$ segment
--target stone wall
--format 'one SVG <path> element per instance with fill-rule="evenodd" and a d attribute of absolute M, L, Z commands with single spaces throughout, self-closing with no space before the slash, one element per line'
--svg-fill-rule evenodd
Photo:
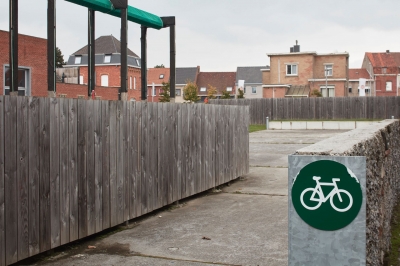
<path fill-rule="evenodd" d="M 400 167 L 400 125 L 398 120 L 385 120 L 379 123 L 340 134 L 334 137 L 296 151 L 296 155 L 321 155 L 344 156 L 365 156 L 367 164 L 367 192 L 367 237 L 366 249 L 367 251 L 367 265 L 383 265 L 385 256 L 390 250 L 391 230 L 391 223 L 393 209 L 398 201 L 400 189 L 399 175 Z"/>

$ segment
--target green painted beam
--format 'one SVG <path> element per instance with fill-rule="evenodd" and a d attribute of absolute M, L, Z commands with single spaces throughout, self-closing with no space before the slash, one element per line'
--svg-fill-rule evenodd
<path fill-rule="evenodd" d="M 128 6 L 128 21 L 129 21 L 155 29 L 160 29 L 163 27 L 163 23 L 160 17 L 142 10 L 135 8 L 131 6 Z M 66 1 L 86 7 L 104 13 L 109 14 L 116 17 L 120 17 L 120 10 L 114 8 L 109 0 L 64 0 Z"/>

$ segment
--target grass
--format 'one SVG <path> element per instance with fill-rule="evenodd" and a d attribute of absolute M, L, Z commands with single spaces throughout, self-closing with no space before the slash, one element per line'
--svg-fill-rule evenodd
<path fill-rule="evenodd" d="M 257 131 L 266 130 L 266 125 L 250 125 L 249 128 L 249 133 L 255 132 Z"/>
<path fill-rule="evenodd" d="M 399 203 L 395 206 L 391 223 L 391 250 L 389 256 L 389 263 L 388 265 L 398 266 L 399 265 L 399 261 L 400 235 L 400 203 Z"/>

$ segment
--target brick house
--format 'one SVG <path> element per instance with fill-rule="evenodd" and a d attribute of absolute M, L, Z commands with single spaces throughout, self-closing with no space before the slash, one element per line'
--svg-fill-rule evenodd
<path fill-rule="evenodd" d="M 348 92 L 348 96 L 350 97 L 359 96 L 359 79 L 362 78 L 366 79 L 366 83 L 365 96 L 374 96 L 374 81 L 371 77 L 367 70 L 363 68 L 359 68 L 361 69 L 349 69 L 349 77 Z"/>
<path fill-rule="evenodd" d="M 251 66 L 249 67 L 237 67 L 236 78 L 236 88 L 239 88 L 238 85 L 239 80 L 244 80 L 244 86 L 243 91 L 244 89 L 245 98 L 263 98 L 263 90 L 262 86 L 263 84 L 262 75 L 262 71 L 266 71 L 269 70 L 269 66 Z M 237 89 L 236 94 L 238 94 L 238 90 Z"/>
<path fill-rule="evenodd" d="M 147 72 L 147 79 L 148 83 L 147 88 L 147 101 L 150 102 L 159 102 L 159 98 L 162 91 L 161 89 L 163 85 L 162 82 L 168 83 L 169 81 L 170 73 L 170 69 L 168 68 L 149 68 Z"/>
<path fill-rule="evenodd" d="M 400 87 L 400 52 L 391 52 L 388 50 L 384 53 L 372 53 L 366 52 L 364 58 L 362 68 L 366 69 L 375 80 L 375 90 L 376 96 L 398 96 Z"/>
<path fill-rule="evenodd" d="M 236 72 L 200 72 L 198 76 L 197 83 L 196 83 L 199 91 L 199 95 L 202 102 L 207 97 L 209 86 L 214 86 L 217 90 L 217 97 L 222 96 L 222 91 L 226 91 L 230 93 L 231 98 L 234 98 L 236 93 L 236 89 L 235 85 L 236 81 Z"/>
<path fill-rule="evenodd" d="M 296 44 L 290 53 L 285 53 L 267 54 L 270 58 L 270 69 L 266 69 L 262 71 L 263 77 L 263 98 L 270 98 L 297 97 L 309 97 L 310 93 L 315 89 L 321 92 L 324 97 L 338 97 L 347 96 L 348 80 L 348 65 L 349 54 L 346 52 L 342 53 L 318 54 L 315 52 L 300 52 L 300 46 Z M 325 75 L 326 71 L 327 77 Z"/>
<path fill-rule="evenodd" d="M 115 89 L 120 87 L 121 59 L 121 43 L 114 36 L 110 35 L 108 36 L 101 36 L 95 40 L 95 82 L 96 86 L 106 87 Z M 141 100 L 141 79 L 140 58 L 128 48 L 128 80 L 127 84 L 128 100 Z M 88 46 L 86 45 L 70 56 L 66 65 L 65 68 L 72 67 L 79 67 L 79 84 L 87 84 L 88 80 Z M 95 88 L 96 96 L 98 94 Z"/>
<path fill-rule="evenodd" d="M 176 68 L 176 96 L 175 101 L 176 103 L 180 103 L 185 102 L 183 98 L 183 90 L 184 88 L 187 84 L 189 82 L 197 83 L 198 75 L 200 72 L 200 67 L 198 66 L 196 67 L 186 67 Z"/>
<path fill-rule="evenodd" d="M 42 38 L 19 34 L 18 47 L 18 59 L 19 69 L 18 73 L 19 81 L 18 95 L 35 96 L 48 97 L 47 86 L 47 40 Z M 0 95 L 4 95 L 9 93 L 10 80 L 9 67 L 9 32 L 0 30 L 0 90 Z"/>

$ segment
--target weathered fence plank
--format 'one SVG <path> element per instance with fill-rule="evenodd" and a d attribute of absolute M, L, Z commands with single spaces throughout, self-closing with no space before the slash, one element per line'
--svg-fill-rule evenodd
<path fill-rule="evenodd" d="M 70 234 L 69 238 L 71 242 L 77 240 L 79 237 L 79 209 L 78 174 L 78 141 L 77 137 L 78 133 L 78 112 L 77 114 L 78 109 L 77 100 L 69 100 L 68 103 L 68 151 L 69 161 L 68 166 L 69 170 L 68 172 L 69 176 L 70 196 L 69 230 Z"/>
<path fill-rule="evenodd" d="M 141 202 L 142 204 L 141 213 L 144 214 L 148 213 L 148 198 L 147 196 L 149 184 L 148 171 L 149 167 L 148 166 L 150 158 L 148 154 L 149 136 L 149 131 L 148 108 L 148 103 L 144 103 L 141 105 L 142 111 L 142 120 L 141 127 L 142 129 L 141 156 Z"/>
<path fill-rule="evenodd" d="M 94 136 L 95 132 L 94 129 L 95 127 L 94 122 L 95 118 L 94 111 L 94 100 L 89 100 L 86 104 L 86 109 L 85 120 L 86 118 L 85 127 L 86 151 L 86 161 L 87 181 L 85 189 L 88 191 L 86 192 L 87 198 L 87 235 L 93 234 L 96 232 L 95 215 L 95 164 L 94 141 L 95 137 Z"/>
<path fill-rule="evenodd" d="M 4 100 L 5 100 L 4 96 L 0 96 L 0 265 L 6 265 L 6 249 L 5 245 L 6 243 L 5 239 L 6 239 L 5 216 L 5 189 L 4 162 L 5 158 L 4 145 L 5 127 L 4 120 Z"/>
<path fill-rule="evenodd" d="M 68 167 L 69 163 L 68 148 L 68 103 L 69 99 L 61 98 L 59 100 L 59 115 L 60 145 L 60 198 L 60 245 L 62 245 L 70 242 L 70 225 L 69 221 L 70 205 L 70 197 L 69 199 L 70 192 Z"/>
<path fill-rule="evenodd" d="M 94 187 L 94 217 L 95 233 L 100 232 L 103 228 L 102 200 L 103 184 L 103 171 L 103 156 L 102 119 L 102 102 L 97 100 L 94 103 L 93 121 L 94 125 L 94 162 L 95 166 L 94 171 Z"/>
<path fill-rule="evenodd" d="M 78 188 L 78 211 L 79 233 L 79 239 L 88 236 L 87 227 L 87 158 L 86 154 L 87 150 L 87 141 L 86 136 L 87 132 L 86 125 L 86 101 L 79 98 L 78 103 L 78 109 L 77 113 L 78 117 L 77 126 L 77 139 L 78 143 L 77 154 Z"/>
<path fill-rule="evenodd" d="M 118 141 L 119 133 L 118 135 L 117 112 L 117 102 L 111 100 L 109 108 L 110 120 L 109 129 L 110 152 L 109 175 L 110 207 L 110 223 L 112 227 L 118 224 L 118 205 L 117 174 L 117 153 Z"/>
<path fill-rule="evenodd" d="M 110 143 L 110 107 L 109 102 L 105 101 L 101 101 L 101 111 L 102 117 L 101 115 L 102 143 L 102 170 L 101 168 L 102 174 L 102 226 L 103 230 L 107 228 L 111 227 L 111 217 L 110 192 L 110 148 L 111 150 Z"/>
<path fill-rule="evenodd" d="M 29 256 L 37 255 L 40 251 L 39 242 L 39 183 L 40 159 L 40 123 L 39 98 L 29 98 L 28 125 L 28 146 L 29 167 L 28 171 L 29 185 L 29 247 Z M 2 117 L 1 110 L 2 112 L 1 102 L 0 103 L 0 128 L 2 125 L 1 121 Z M 2 149 L 0 143 L 0 165 L 2 165 L 1 155 Z M 2 139 L 1 134 L 3 130 L 0 130 L 0 140 Z M 0 178 L 2 172 L 0 167 Z"/>
<path fill-rule="evenodd" d="M 124 141 L 123 145 L 124 159 L 124 166 L 123 164 L 124 170 L 124 181 L 123 179 L 124 185 L 123 184 L 124 192 L 124 208 L 123 215 L 124 221 L 126 221 L 130 220 L 130 185 L 131 187 L 130 180 L 130 174 L 129 169 L 130 171 L 129 164 L 131 163 L 131 159 L 129 151 L 130 142 L 129 129 L 130 112 L 129 111 L 130 106 L 128 102 L 123 101 L 124 116 L 123 131 L 123 137 Z"/>
<path fill-rule="evenodd" d="M 18 260 L 21 260 L 29 256 L 29 224 L 28 195 L 29 191 L 28 176 L 28 138 L 27 140 L 28 132 L 28 127 L 27 123 L 28 113 L 28 97 L 18 97 L 17 102 L 17 119 L 15 122 L 17 125 L 17 132 L 16 136 L 17 142 L 17 192 L 18 224 L 18 234 L 17 238 L 18 242 Z"/>
<path fill-rule="evenodd" d="M 17 195 L 17 125 L 17 109 L 14 107 L 17 106 L 17 97 L 6 97 L 4 103 L 4 128 L 5 130 L 4 137 L 5 135 L 4 148 L 7 152 L 7 156 L 5 156 L 4 164 L 5 204 L 6 208 L 5 215 L 5 230 L 6 252 L 6 264 L 11 264 L 18 261 L 18 210 L 17 206 L 18 202 Z"/>

